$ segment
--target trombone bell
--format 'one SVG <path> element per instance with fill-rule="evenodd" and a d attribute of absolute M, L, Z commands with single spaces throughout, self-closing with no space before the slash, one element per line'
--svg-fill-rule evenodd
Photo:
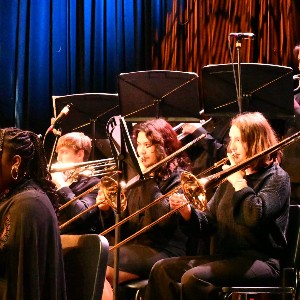
<path fill-rule="evenodd" d="M 204 187 L 193 174 L 185 171 L 181 173 L 181 185 L 183 192 L 189 203 L 193 204 L 193 206 L 201 211 L 203 211 L 206 209 L 207 205 L 206 193 Z"/>

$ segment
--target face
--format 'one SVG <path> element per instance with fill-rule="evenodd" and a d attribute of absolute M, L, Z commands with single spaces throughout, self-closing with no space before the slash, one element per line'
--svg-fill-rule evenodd
<path fill-rule="evenodd" d="M 146 136 L 145 132 L 139 132 L 137 138 L 137 152 L 139 156 L 140 157 L 141 157 L 143 163 L 146 168 L 147 168 L 153 165 L 158 162 L 155 151 L 155 146 L 153 145 L 152 144 Z"/>
<path fill-rule="evenodd" d="M 235 163 L 238 163 L 245 160 L 247 157 L 246 155 L 247 151 L 247 147 L 246 143 L 242 142 L 241 138 L 241 134 L 240 130 L 237 126 L 233 125 L 234 126 L 231 126 L 229 133 L 230 141 L 229 145 L 229 149 L 232 154 L 234 154 L 234 159 Z"/>
<path fill-rule="evenodd" d="M 80 150 L 76 152 L 73 148 L 71 148 L 63 146 L 64 147 L 60 147 L 57 151 L 57 161 L 63 163 L 72 163 L 83 162 L 84 152 L 84 150 Z"/>

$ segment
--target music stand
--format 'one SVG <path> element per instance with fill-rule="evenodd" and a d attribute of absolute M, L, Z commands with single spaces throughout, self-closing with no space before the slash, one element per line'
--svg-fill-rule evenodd
<path fill-rule="evenodd" d="M 294 117 L 293 97 L 293 70 L 289 67 L 268 64 L 248 63 L 241 63 L 242 110 L 242 112 L 253 112 L 258 111 L 262 113 L 269 119 L 282 119 Z M 230 64 L 208 65 L 202 68 L 202 96 L 205 115 L 218 117 L 221 116 L 232 116 L 239 113 L 239 109 L 233 71 L 233 67 L 236 68 L 237 64 Z"/>
<path fill-rule="evenodd" d="M 169 121 L 198 122 L 200 118 L 200 113 L 201 108 L 199 94 L 199 83 L 197 73 L 173 71 L 161 70 L 152 70 L 150 71 L 142 71 L 127 73 L 121 73 L 118 78 L 120 109 L 122 115 L 126 121 L 138 122 L 147 120 L 151 118 L 157 118 L 162 117 Z"/>
<path fill-rule="evenodd" d="M 94 155 L 95 145 L 101 150 L 106 158 L 109 154 L 109 143 L 106 134 L 106 124 L 111 117 L 119 114 L 118 94 L 98 93 L 84 93 L 82 94 L 73 94 L 62 96 L 52 96 L 53 102 L 54 116 L 56 117 L 65 105 L 72 103 L 67 119 L 61 124 L 61 130 L 63 134 L 74 131 L 80 131 L 92 138 L 92 150 L 91 159 L 94 160 Z"/>

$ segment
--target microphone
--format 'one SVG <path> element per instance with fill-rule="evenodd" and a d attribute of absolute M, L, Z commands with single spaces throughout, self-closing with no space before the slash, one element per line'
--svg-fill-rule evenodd
<path fill-rule="evenodd" d="M 51 120 L 51 125 L 48 129 L 47 132 L 51 131 L 57 127 L 55 126 L 58 126 L 61 122 L 64 117 L 68 114 L 71 106 L 70 104 L 69 104 L 64 107 L 63 108 L 57 117 L 52 121 Z"/>
<path fill-rule="evenodd" d="M 239 39 L 253 39 L 255 38 L 255 34 L 248 32 L 244 33 L 230 33 L 229 36 L 231 36 L 235 37 Z"/>

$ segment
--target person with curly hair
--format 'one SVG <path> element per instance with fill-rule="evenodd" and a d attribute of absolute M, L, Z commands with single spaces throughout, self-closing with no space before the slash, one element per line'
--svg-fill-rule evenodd
<path fill-rule="evenodd" d="M 56 213 L 58 208 L 59 197 L 51 180 L 51 176 L 47 169 L 47 162 L 42 144 L 38 136 L 32 132 L 21 130 L 17 128 L 6 128 L 0 130 L 0 299 L 11 300 L 31 299 L 40 300 L 66 299 L 63 258 L 57 217 Z"/>
<path fill-rule="evenodd" d="M 221 182 L 213 196 L 208 203 L 206 209 L 201 211 L 188 204 L 179 210 L 181 228 L 189 235 L 204 236 L 211 236 L 211 255 L 189 256 L 163 259 L 157 262 L 152 268 L 145 294 L 145 299 L 206 299 L 219 299 L 219 291 L 222 286 L 262 286 L 279 284 L 280 278 L 280 260 L 287 243 L 286 236 L 290 199 L 290 180 L 288 174 L 280 166 L 282 151 L 278 150 L 266 155 L 261 155 L 251 162 L 245 164 L 243 169 L 238 170 L 227 176 L 226 181 Z M 228 157 L 230 164 L 222 166 L 224 170 L 245 161 L 277 144 L 278 140 L 273 129 L 265 117 L 259 112 L 239 114 L 232 119 L 229 134 L 230 140 L 228 148 Z M 174 193 L 169 199 L 171 209 L 182 207 L 187 201 L 183 195 Z"/>
<path fill-rule="evenodd" d="M 143 278 L 147 278 L 154 263 L 160 259 L 165 258 L 183 255 L 186 253 L 187 238 L 180 229 L 178 225 L 178 216 L 173 215 L 160 222 L 145 232 L 119 248 L 119 282 L 122 283 L 132 279 Z M 173 189 L 180 184 L 180 175 L 183 170 L 187 168 L 189 163 L 187 157 L 182 153 L 159 167 L 147 178 L 138 182 L 132 186 L 125 192 L 127 199 L 127 207 L 121 214 L 121 219 L 131 215 L 140 209 L 152 202 L 159 197 Z M 154 119 L 136 125 L 133 129 L 133 142 L 136 147 L 137 153 L 142 171 L 154 165 L 181 148 L 181 144 L 177 137 L 177 135 L 170 124 L 163 119 Z M 159 218 L 163 216 L 170 211 L 168 197 L 131 219 L 121 227 L 121 239 L 130 236 Z M 114 212 L 105 201 L 101 188 L 98 193 L 97 201 L 99 205 L 100 212 L 108 227 L 114 224 Z M 106 286 L 105 295 L 109 285 L 113 285 L 114 271 L 114 253 L 110 251 L 106 276 Z"/>

